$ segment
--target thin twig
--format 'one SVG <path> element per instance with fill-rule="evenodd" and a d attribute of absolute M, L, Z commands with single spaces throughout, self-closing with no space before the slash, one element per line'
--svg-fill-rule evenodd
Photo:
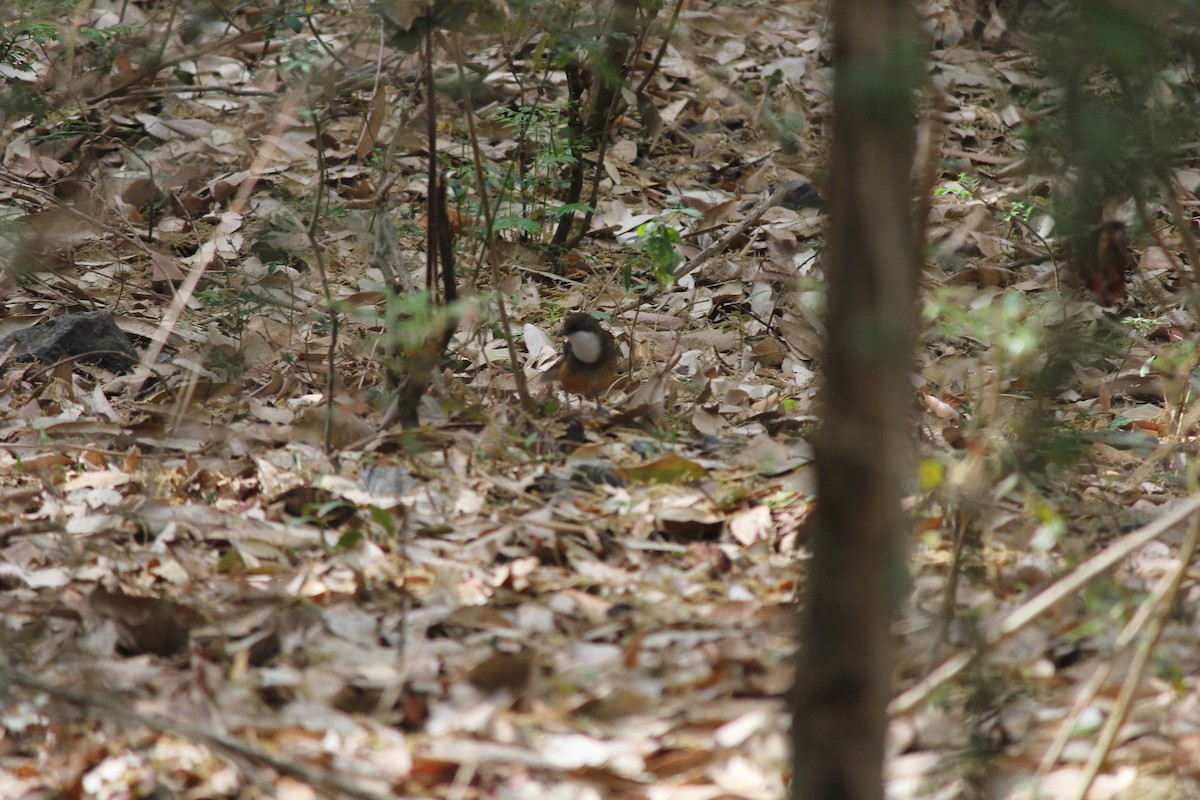
<path fill-rule="evenodd" d="M 935 666 L 948 637 L 950 626 L 954 619 L 957 599 L 957 592 L 968 533 L 973 530 L 974 511 L 959 510 L 955 524 L 952 557 L 943 591 L 941 614 L 937 624 L 936 635 L 929 649 L 926 671 L 927 675 Z"/>
<path fill-rule="evenodd" d="M 1089 790 L 1112 749 L 1119 731 L 1127 716 L 1138 688 L 1170 612 L 1174 605 L 1184 578 L 1193 559 L 1200 536 L 1200 518 L 1193 518 L 1181 549 L 1177 564 L 1171 573 L 1169 587 L 1162 595 L 1144 636 L 1135 652 L 1116 702 L 1107 719 L 1090 754 L 1084 770 L 1083 780 L 1079 782 L 1074 800 L 1085 800 Z"/>
<path fill-rule="evenodd" d="M 1194 293 L 1197 283 L 1197 272 L 1200 268 L 1200 255 L 1198 251 L 1196 240 L 1191 224 L 1191 220 L 1185 213 L 1181 205 L 1176 190 L 1178 182 L 1168 179 L 1165 183 L 1167 202 L 1175 221 L 1175 227 L 1181 239 L 1189 264 L 1190 269 L 1185 274 L 1189 280 L 1189 289 Z M 1191 303 L 1194 309 L 1196 304 L 1194 298 Z M 1172 251 L 1165 249 L 1168 254 Z"/>
<path fill-rule="evenodd" d="M 604 161 L 608 147 L 610 135 L 623 97 L 621 91 L 613 89 L 602 76 L 602 69 L 595 77 L 592 89 L 595 93 L 595 104 L 584 124 L 584 133 L 596 137 L 596 163 L 592 189 L 584 216 L 577 233 L 570 237 L 563 236 L 561 243 L 564 249 L 569 250 L 577 246 L 589 229 L 594 216 L 604 175 Z M 604 44 L 602 51 L 605 57 L 612 56 L 614 36 L 628 35 L 635 22 L 627 0 L 618 0 L 613 6 L 613 10 L 606 22 L 606 32 L 600 37 Z M 640 47 L 625 46 L 619 67 L 615 60 L 606 66 L 619 72 L 619 83 L 624 84 L 630 70 L 630 53 L 640 53 Z M 581 171 L 585 169 L 585 160 L 581 158 L 576 167 Z M 606 94 L 611 94 L 606 109 L 601 106 Z M 573 219 L 572 215 L 564 218 L 564 222 Z M 638 41 L 646 34 L 644 28 Z M 560 224 L 560 231 L 567 230 Z M 593 53 L 592 58 L 597 59 L 598 55 Z"/>
<path fill-rule="evenodd" d="M 224 234 L 219 225 L 211 239 L 199 249 L 195 262 L 189 270 L 162 319 L 142 357 L 142 365 L 150 371 L 195 292 L 201 278 L 216 256 L 215 240 Z M 294 124 L 292 112 L 300 102 L 300 93 L 292 92 L 282 99 L 272 128 L 259 148 L 244 180 L 229 207 L 227 215 L 239 217 L 247 205 L 259 179 L 263 174 L 278 148 L 277 142 L 283 133 Z M 131 394 L 136 395 L 141 389 L 142 381 L 135 381 L 131 388 Z"/>
<path fill-rule="evenodd" d="M 964 187 L 971 196 L 995 214 L 1009 218 L 1005 221 L 1014 222 L 1039 241 L 1044 249 L 1044 253 L 1039 253 L 1031 248 L 1019 247 L 1019 243 L 1012 242 L 1014 249 L 1025 251 L 1031 255 L 1040 257 L 1044 256 L 1049 258 L 1052 266 L 1056 292 L 1062 292 L 1059 283 L 1059 264 L 1053 253 L 1053 248 L 1047 239 L 1031 224 L 1020 215 L 1010 216 L 996 203 L 986 198 L 976 189 Z"/>
<path fill-rule="evenodd" d="M 1160 248 L 1169 261 L 1173 270 L 1181 281 L 1187 288 L 1189 293 L 1194 292 L 1196 283 L 1191 267 L 1185 265 L 1173 249 L 1168 246 L 1163 233 L 1164 228 L 1154 224 L 1146 208 L 1146 203 L 1139 191 L 1134 198 L 1135 211 L 1144 231 L 1150 234 L 1156 246 Z M 1181 233 L 1183 228 L 1179 216 L 1176 216 L 1176 227 Z"/>
<path fill-rule="evenodd" d="M 803 178 L 780 184 L 768 197 L 763 200 L 737 225 L 717 241 L 677 268 L 673 276 L 676 282 L 692 272 L 715 255 L 723 251 L 747 229 L 758 221 L 766 212 L 780 203 L 787 194 L 807 183 Z"/>
<path fill-rule="evenodd" d="M 658 72 L 662 60 L 669 45 L 678 21 L 684 0 L 677 0 L 673 10 L 660 46 L 651 65 L 646 71 L 634 94 L 640 97 L 647 88 L 654 75 Z"/>
<path fill-rule="evenodd" d="M 128 92 L 123 97 L 128 98 L 138 98 L 153 97 L 168 94 L 195 94 L 220 93 L 235 96 L 255 97 L 260 96 L 275 96 L 279 92 L 267 90 L 234 88 L 222 85 L 204 85 L 202 86 L 173 86 L 149 87 Z"/>
<path fill-rule="evenodd" d="M 1068 742 L 1076 733 L 1080 716 L 1087 707 L 1091 705 L 1102 686 L 1106 684 L 1115 668 L 1118 660 L 1137 640 L 1137 636 L 1147 625 L 1173 581 L 1173 574 L 1167 574 L 1160 581 L 1115 638 L 1109 657 L 1089 678 L 1082 688 L 1078 690 L 1072 708 L 1060 723 L 1054 739 L 1042 758 L 1034 781 L 1040 781 L 1045 779 L 1057 763 Z"/>
<path fill-rule="evenodd" d="M 266 25 L 245 31 L 230 38 L 210 43 L 168 59 L 153 62 L 152 66 L 147 67 L 111 89 L 90 101 L 89 106 L 94 106 L 111 99 L 125 95 L 127 90 L 155 76 L 164 70 L 238 44 L 251 40 L 260 35 L 265 35 L 269 29 Z"/>
<path fill-rule="evenodd" d="M 1134 531 L 1112 544 L 1040 593 L 1009 613 L 987 631 L 983 638 L 983 650 L 994 648 L 1098 576 L 1107 571 L 1136 550 L 1162 535 L 1200 508 L 1200 492 L 1188 497 L 1147 525 Z M 889 716 L 894 717 L 911 712 L 929 699 L 937 690 L 955 677 L 982 653 L 973 652 L 959 654 L 949 659 L 924 679 L 892 700 L 888 707 Z"/>
<path fill-rule="evenodd" d="M 6 546 L 10 540 L 22 536 L 34 535 L 42 533 L 60 533 L 65 531 L 64 523 L 53 520 L 43 519 L 23 522 L 15 524 L 0 530 L 0 546 Z"/>
<path fill-rule="evenodd" d="M 138 363 L 136 358 L 123 351 L 109 350 L 92 350 L 88 352 L 62 356 L 53 363 L 22 377 L 26 380 L 32 381 L 48 373 L 52 372 L 62 365 L 76 361 L 81 361 L 91 358 L 118 358 L 129 363 L 130 368 Z M 104 367 L 103 363 L 98 365 Z"/>
<path fill-rule="evenodd" d="M 0 667 L 0 685 L 13 684 L 44 693 L 58 700 L 88 709 L 100 710 L 120 720 L 136 723 L 157 731 L 177 736 L 197 743 L 234 760 L 243 759 L 269 767 L 281 775 L 296 779 L 322 791 L 332 792 L 359 800 L 397 800 L 394 796 L 381 795 L 363 788 L 333 771 L 310 766 L 278 757 L 234 737 L 162 717 L 143 714 L 132 709 L 129 705 L 108 696 L 61 687 L 7 667 Z"/>
<path fill-rule="evenodd" d="M 673 278 L 675 282 L 694 271 L 704 263 L 724 250 L 747 229 L 761 218 L 766 212 L 780 203 L 787 194 L 807 182 L 801 179 L 781 184 L 767 197 L 762 200 L 744 219 L 716 242 L 703 250 L 691 259 L 676 268 Z M 620 309 L 620 313 L 633 310 L 654 299 L 662 292 L 656 287 Z"/>
<path fill-rule="evenodd" d="M 0 180 L 17 188 L 15 199 L 22 200 L 32 205 L 47 204 L 108 234 L 119 238 L 128 245 L 142 252 L 152 259 L 157 251 L 145 243 L 139 236 L 131 234 L 100 218 L 84 212 L 75 205 L 64 201 L 50 192 L 29 182 L 6 169 L 0 169 Z M 96 305 L 86 292 L 81 292 L 93 309 Z"/>
<path fill-rule="evenodd" d="M 464 103 L 476 183 L 476 189 L 481 199 L 480 207 L 484 215 L 487 253 L 491 272 L 492 288 L 495 293 L 499 321 L 504 335 L 519 398 L 524 408 L 531 413 L 535 410 L 535 404 L 529 393 L 527 381 L 519 360 L 503 293 L 500 288 L 501 284 L 499 257 L 490 205 L 487 201 L 486 180 L 478 140 L 472 103 Z M 461 44 L 461 37 L 456 34 L 452 40 L 450 49 L 453 54 L 460 81 L 465 81 Z"/>
<path fill-rule="evenodd" d="M 320 110 L 310 107 L 314 130 L 317 165 L 317 184 L 312 213 L 306 231 L 309 244 L 314 256 L 325 299 L 330 327 L 330 341 L 327 351 L 325 403 L 326 411 L 324 430 L 324 444 L 327 455 L 333 452 L 333 427 L 335 415 L 336 359 L 339 329 L 339 318 L 329 279 L 327 266 L 322 248 L 317 238 L 317 232 L 325 196 L 327 169 L 324 157 L 323 136 Z"/>

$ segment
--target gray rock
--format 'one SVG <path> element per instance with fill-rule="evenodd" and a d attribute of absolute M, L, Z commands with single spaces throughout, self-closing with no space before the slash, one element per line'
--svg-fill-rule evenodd
<path fill-rule="evenodd" d="M 118 371 L 125 371 L 137 364 L 139 357 L 127 336 L 117 325 L 109 311 L 96 311 L 67 314 L 10 334 L 0 339 L 0 356 L 13 347 L 12 357 L 19 361 L 38 361 L 51 365 L 63 357 L 79 356 L 81 360 Z"/>

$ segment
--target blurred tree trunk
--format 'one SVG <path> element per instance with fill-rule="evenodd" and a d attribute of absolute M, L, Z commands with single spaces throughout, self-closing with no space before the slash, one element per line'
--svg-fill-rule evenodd
<path fill-rule="evenodd" d="M 837 0 L 833 5 L 836 64 L 831 182 L 831 216 L 826 264 L 829 287 L 821 428 L 815 439 L 818 490 L 813 557 L 808 570 L 807 597 L 800 624 L 802 645 L 793 700 L 794 800 L 876 800 L 883 796 L 882 767 L 892 664 L 889 628 L 903 583 L 901 481 L 910 464 L 910 418 L 916 288 L 920 246 L 914 239 L 912 169 L 914 145 L 913 92 L 923 74 L 908 0 Z"/>

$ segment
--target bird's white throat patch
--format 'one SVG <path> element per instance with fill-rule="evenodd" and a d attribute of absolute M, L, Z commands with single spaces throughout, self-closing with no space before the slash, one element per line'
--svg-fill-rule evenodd
<path fill-rule="evenodd" d="M 581 361 L 588 364 L 593 364 L 599 360 L 602 349 L 600 337 L 596 333 L 589 331 L 577 331 L 572 333 L 567 337 L 570 342 L 573 355 Z"/>

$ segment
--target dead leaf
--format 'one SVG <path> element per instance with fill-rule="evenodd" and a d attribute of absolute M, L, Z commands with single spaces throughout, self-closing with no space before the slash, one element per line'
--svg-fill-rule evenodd
<path fill-rule="evenodd" d="M 119 590 L 112 592 L 98 588 L 91 596 L 91 607 L 100 616 L 116 624 L 119 646 L 130 655 L 152 654 L 162 657 L 170 657 L 182 653 L 189 645 L 189 631 L 183 620 L 185 615 L 184 610 L 173 602 L 163 598 L 133 596 Z"/>

